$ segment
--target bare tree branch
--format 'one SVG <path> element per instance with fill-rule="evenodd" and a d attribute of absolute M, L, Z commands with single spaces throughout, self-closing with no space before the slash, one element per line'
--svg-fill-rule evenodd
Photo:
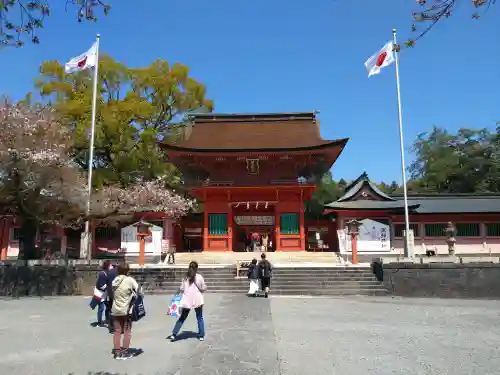
<path fill-rule="evenodd" d="M 51 6 L 48 0 L 0 0 L 0 47 L 12 46 L 17 47 L 21 47 L 25 44 L 24 40 L 28 38 L 33 44 L 39 44 L 40 40 L 37 34 L 38 30 L 44 27 L 44 23 L 45 18 L 50 16 L 51 10 Z M 66 10 L 70 6 L 77 9 L 77 22 L 90 21 L 97 21 L 95 14 L 96 8 L 102 8 L 105 15 L 107 15 L 111 7 L 107 4 L 100 0 L 66 0 Z"/>
<path fill-rule="evenodd" d="M 420 7 L 420 10 L 413 12 L 414 23 L 412 25 L 412 32 L 416 33 L 416 37 L 410 39 L 404 44 L 408 47 L 413 47 L 417 41 L 427 34 L 438 22 L 451 16 L 459 3 L 462 3 L 467 0 L 415 0 Z M 469 0 L 477 11 L 472 14 L 473 19 L 480 19 L 479 8 L 484 8 L 484 14 L 496 0 Z"/>

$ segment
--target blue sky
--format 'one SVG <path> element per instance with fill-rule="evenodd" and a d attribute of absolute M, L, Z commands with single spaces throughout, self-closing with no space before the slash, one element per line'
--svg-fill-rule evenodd
<path fill-rule="evenodd" d="M 319 110 L 322 136 L 326 139 L 349 137 L 350 141 L 333 169 L 334 178 L 354 179 L 365 170 L 375 181 L 401 181 L 394 66 L 387 68 L 379 75 L 368 79 L 363 65 L 366 59 L 391 39 L 391 28 L 397 28 L 401 42 L 410 35 L 411 15 L 416 3 L 412 0 L 318 0 L 307 2 L 292 0 L 256 0 L 249 2 L 222 0 L 205 1 L 151 0 L 141 2 L 108 0 L 114 5 L 110 15 L 96 23 L 77 24 L 75 12 L 66 13 L 63 2 L 55 8 L 40 34 L 42 45 L 28 45 L 21 49 L 4 49 L 0 52 L 1 92 L 17 99 L 32 89 L 40 64 L 45 60 L 55 59 L 65 61 L 89 48 L 97 32 L 101 33 L 101 49 L 130 66 L 146 65 L 158 58 L 189 65 L 193 76 L 207 85 L 209 97 L 215 100 L 215 112 L 290 112 Z M 500 117 L 497 109 L 500 103 L 498 92 L 500 47 L 498 40 L 500 5 L 495 5 L 481 21 L 471 20 L 472 9 L 466 0 L 453 17 L 440 24 L 413 49 L 402 51 L 400 72 L 401 78 L 405 145 L 408 149 L 416 135 L 436 125 L 452 130 L 462 127 L 487 127 L 493 130 Z M 413 157 L 407 149 L 407 162 Z"/>

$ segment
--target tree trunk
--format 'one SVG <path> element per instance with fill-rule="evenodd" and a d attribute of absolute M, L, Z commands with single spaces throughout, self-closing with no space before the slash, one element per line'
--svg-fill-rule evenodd
<path fill-rule="evenodd" d="M 19 244 L 19 250 L 20 258 L 24 260 L 38 259 L 40 255 L 37 250 L 36 245 L 36 239 L 38 227 L 38 223 L 36 219 L 30 218 L 22 218 L 22 224 L 20 229 Z"/>

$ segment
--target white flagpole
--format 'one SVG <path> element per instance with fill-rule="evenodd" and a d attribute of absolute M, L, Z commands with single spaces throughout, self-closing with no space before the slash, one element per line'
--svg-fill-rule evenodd
<path fill-rule="evenodd" d="M 405 225 L 405 229 L 404 258 L 413 258 L 413 254 L 414 253 L 410 254 L 410 246 L 408 234 L 409 232 L 409 218 L 408 201 L 407 186 L 406 169 L 404 153 L 403 123 L 402 118 L 401 96 L 400 91 L 399 64 L 399 49 L 395 48 L 395 68 L 396 74 L 397 96 L 398 112 L 399 124 L 400 146 L 402 175 L 403 185 L 404 203 Z M 393 42 L 395 47 L 397 46 L 396 29 L 392 29 L 393 37 Z"/>
<path fill-rule="evenodd" d="M 97 34 L 96 39 L 96 64 L 94 68 L 93 86 L 92 109 L 91 127 L 89 151 L 88 170 L 88 191 L 86 212 L 87 218 L 85 225 L 86 254 L 86 259 L 91 260 L 92 256 L 92 238 L 90 228 L 90 222 L 89 218 L 91 211 L 92 176 L 93 170 L 94 146 L 96 116 L 97 94 L 98 75 L 99 53 L 100 34 Z"/>

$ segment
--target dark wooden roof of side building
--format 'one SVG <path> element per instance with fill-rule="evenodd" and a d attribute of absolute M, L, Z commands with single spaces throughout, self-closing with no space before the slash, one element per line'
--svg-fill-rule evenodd
<path fill-rule="evenodd" d="M 414 214 L 445 214 L 500 213 L 500 194 L 419 194 L 419 195 L 408 195 L 408 206 L 410 211 Z M 404 210 L 404 200 L 402 195 L 395 195 L 389 196 L 378 189 L 375 184 L 371 182 L 367 174 L 363 174 L 346 187 L 346 191 L 342 197 L 336 201 L 325 205 L 325 211 L 350 210 L 356 211 L 371 210 L 385 210 L 401 212 Z M 364 188 L 368 188 L 377 199 L 371 200 L 359 199 L 359 193 Z"/>
<path fill-rule="evenodd" d="M 348 139 L 330 140 L 324 140 L 320 134 L 319 122 L 316 118 L 316 112 L 298 113 L 240 114 L 199 114 L 191 116 L 192 129 L 189 136 L 185 141 L 173 144 L 163 143 L 162 146 L 170 150 L 206 152 L 227 151 L 231 152 L 246 151 L 272 151 L 321 149 L 333 147 L 339 149 L 339 154 L 347 143 Z"/>

